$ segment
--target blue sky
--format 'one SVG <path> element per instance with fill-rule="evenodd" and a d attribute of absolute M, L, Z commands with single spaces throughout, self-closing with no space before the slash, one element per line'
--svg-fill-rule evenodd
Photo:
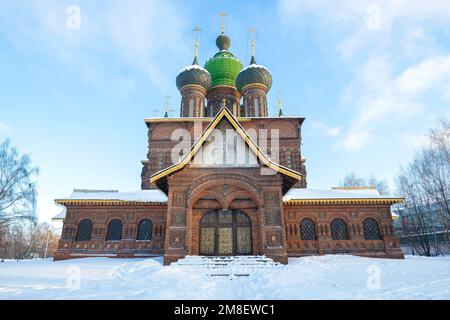
<path fill-rule="evenodd" d="M 145 159 L 147 150 L 145 118 L 163 114 L 164 95 L 170 95 L 174 117 L 179 111 L 180 97 L 175 85 L 175 77 L 179 69 L 192 62 L 194 36 L 192 28 L 201 26 L 199 58 L 202 63 L 216 52 L 215 38 L 220 31 L 219 12 L 227 12 L 226 32 L 232 39 L 231 51 L 247 66 L 250 58 L 249 28 L 256 27 L 256 60 L 271 70 L 275 82 L 269 95 L 270 114 L 275 115 L 277 93 L 282 92 L 286 114 L 306 117 L 303 129 L 303 156 L 307 158 L 308 183 L 311 188 L 327 188 L 337 185 L 348 172 L 389 180 L 391 186 L 400 167 L 411 159 L 415 150 L 424 144 L 429 128 L 437 126 L 439 118 L 450 118 L 450 8 L 447 0 L 423 0 L 353 1 L 288 0 L 276 1 L 179 1 L 147 0 L 126 1 L 4 0 L 0 7 L 0 140 L 8 137 L 41 168 L 38 206 L 41 221 L 47 221 L 60 210 L 52 204 L 54 198 L 69 195 L 73 188 L 94 188 L 135 190 L 140 187 L 140 160 Z M 80 29 L 71 29 L 67 27 L 69 5 L 80 7 Z"/>

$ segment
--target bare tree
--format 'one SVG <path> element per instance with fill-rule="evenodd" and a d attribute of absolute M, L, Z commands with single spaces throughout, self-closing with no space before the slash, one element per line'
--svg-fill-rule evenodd
<path fill-rule="evenodd" d="M 381 195 L 385 195 L 390 193 L 389 185 L 386 180 L 377 180 L 374 176 L 368 177 L 370 178 L 359 177 L 354 173 L 350 173 L 345 176 L 343 181 L 340 184 L 341 187 L 371 187 L 376 189 Z"/>
<path fill-rule="evenodd" d="M 450 122 L 441 119 L 441 129 L 432 130 L 430 137 L 430 147 L 422 152 L 423 164 L 428 164 L 422 166 L 422 175 L 423 177 L 427 176 L 429 178 L 424 181 L 424 188 L 435 201 L 442 204 L 442 207 L 450 220 Z"/>
<path fill-rule="evenodd" d="M 15 224 L 3 229 L 3 231 L 0 235 L 0 258 L 5 259 L 28 259 L 36 257 L 44 258 L 47 249 L 47 257 L 52 256 L 56 250 L 59 237 L 59 233 L 50 225 L 46 223 L 35 224 L 28 222 L 24 222 L 21 224 Z"/>
<path fill-rule="evenodd" d="M 428 235 L 429 231 L 427 220 L 427 209 L 424 205 L 428 201 L 421 189 L 418 176 L 412 165 L 406 170 L 401 168 L 401 171 L 397 178 L 397 189 L 398 193 L 405 197 L 405 215 L 401 217 L 403 222 L 404 233 L 409 236 L 411 247 L 414 253 L 414 249 L 421 255 L 431 256 L 431 249 Z"/>
<path fill-rule="evenodd" d="M 406 170 L 402 170 L 397 178 L 397 192 L 405 197 L 405 207 L 414 229 L 405 230 L 405 233 L 415 234 L 415 239 L 419 240 L 421 254 L 428 255 L 432 254 L 431 247 L 433 247 L 434 252 L 439 254 L 449 250 L 448 246 L 449 240 L 450 214 L 450 124 L 446 121 L 442 119 L 440 128 L 431 131 L 429 138 L 429 144 L 416 153 L 413 160 Z M 444 241 L 438 241 L 438 234 L 444 235 Z"/>
<path fill-rule="evenodd" d="M 450 163 L 450 121 L 443 119 L 441 119 L 441 126 L 439 129 L 435 129 L 431 131 L 430 138 L 431 142 L 436 148 L 442 152 L 442 156 L 447 160 L 447 163 Z"/>
<path fill-rule="evenodd" d="M 8 138 L 0 146 L 0 226 L 9 225 L 24 220 L 35 221 L 35 209 L 37 192 L 34 178 L 39 172 L 38 168 L 32 167 L 30 159 L 28 155 L 19 155 L 17 149 L 11 146 Z"/>
<path fill-rule="evenodd" d="M 365 178 L 358 177 L 355 173 L 348 173 L 344 178 L 344 182 L 343 180 L 340 184 L 341 187 L 362 187 L 367 186 Z"/>

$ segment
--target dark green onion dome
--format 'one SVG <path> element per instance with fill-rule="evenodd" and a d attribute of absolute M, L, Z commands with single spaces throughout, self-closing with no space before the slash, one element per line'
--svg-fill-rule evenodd
<path fill-rule="evenodd" d="M 228 50 L 231 44 L 231 39 L 226 35 L 222 33 L 222 34 L 219 35 L 216 40 L 216 45 L 221 51 L 224 50 Z"/>
<path fill-rule="evenodd" d="M 176 78 L 176 83 L 178 90 L 181 90 L 184 86 L 189 85 L 198 85 L 208 90 L 211 86 L 212 81 L 210 73 L 204 68 L 198 65 L 197 58 L 196 56 L 192 65 L 184 68 L 179 72 Z"/>
<path fill-rule="evenodd" d="M 250 84 L 260 84 L 264 85 L 267 89 L 268 92 L 272 85 L 272 77 L 270 71 L 264 66 L 256 64 L 254 57 L 252 57 L 250 65 L 243 69 L 238 75 L 236 81 L 236 87 L 242 94 L 241 90 L 246 86 Z"/>
<path fill-rule="evenodd" d="M 207 71 L 211 74 L 212 80 L 212 86 L 224 85 L 235 86 L 237 76 L 243 67 L 242 63 L 237 59 L 234 56 L 231 52 L 227 51 L 230 46 L 231 42 L 230 38 L 224 34 L 220 34 L 216 40 L 216 44 L 220 51 L 214 55 L 214 57 L 208 60 L 204 66 Z"/>

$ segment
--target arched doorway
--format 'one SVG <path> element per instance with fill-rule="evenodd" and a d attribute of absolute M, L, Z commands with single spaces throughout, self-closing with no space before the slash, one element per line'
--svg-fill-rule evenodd
<path fill-rule="evenodd" d="M 239 210 L 213 210 L 204 215 L 200 222 L 200 255 L 217 255 L 221 256 L 234 255 L 252 255 L 252 236 L 251 232 L 252 228 L 250 218 L 243 212 Z"/>

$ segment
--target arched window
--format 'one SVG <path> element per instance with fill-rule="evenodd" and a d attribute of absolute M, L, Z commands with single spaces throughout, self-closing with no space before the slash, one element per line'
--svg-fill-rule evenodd
<path fill-rule="evenodd" d="M 153 225 L 150 219 L 144 219 L 139 222 L 138 227 L 137 236 L 137 240 L 144 241 L 148 241 L 152 239 L 152 229 Z"/>
<path fill-rule="evenodd" d="M 76 236 L 75 241 L 91 241 L 92 223 L 90 219 L 84 219 L 80 221 L 77 228 L 77 232 Z"/>
<path fill-rule="evenodd" d="M 117 219 L 113 219 L 115 220 L 111 220 L 108 225 L 106 241 L 114 241 L 121 240 L 122 238 L 122 228 L 123 224 L 122 224 L 121 220 Z"/>
<path fill-rule="evenodd" d="M 381 238 L 378 222 L 375 219 L 371 218 L 366 218 L 363 222 L 364 236 L 366 240 L 380 240 Z"/>
<path fill-rule="evenodd" d="M 338 218 L 331 220 L 331 227 L 332 239 L 335 240 L 349 240 L 349 233 L 347 223 L 342 219 Z"/>
<path fill-rule="evenodd" d="M 316 240 L 316 236 L 315 223 L 310 218 L 306 218 L 302 220 L 301 219 L 300 226 L 301 240 Z"/>

